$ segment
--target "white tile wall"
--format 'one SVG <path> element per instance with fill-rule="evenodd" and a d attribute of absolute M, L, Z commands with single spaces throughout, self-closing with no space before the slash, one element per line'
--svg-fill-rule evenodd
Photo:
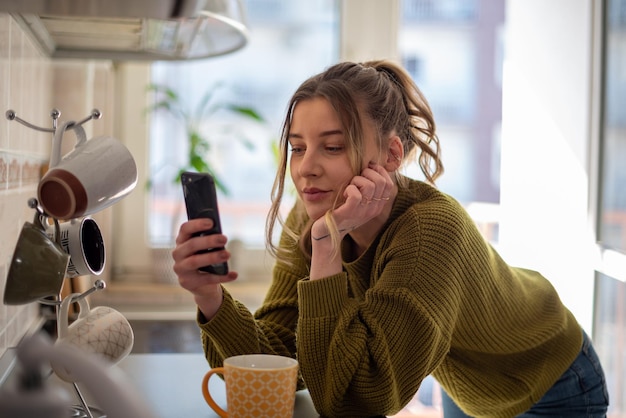
<path fill-rule="evenodd" d="M 33 221 L 34 211 L 27 206 L 28 199 L 36 196 L 37 183 L 48 162 L 53 134 L 30 129 L 15 121 L 6 120 L 5 112 L 11 108 L 19 117 L 35 125 L 52 128 L 51 109 L 58 108 L 61 112 L 59 124 L 67 120 L 79 120 L 89 115 L 92 109 L 97 108 L 103 113 L 103 119 L 85 124 L 88 137 L 112 133 L 113 119 L 114 68 L 111 62 L 99 61 L 51 60 L 44 56 L 25 31 L 7 14 L 0 13 L 0 357 L 10 347 L 15 346 L 31 325 L 39 319 L 39 303 L 17 306 L 5 306 L 3 300 L 6 278 L 16 241 L 24 223 Z M 111 213 L 108 209 L 95 215 L 108 247 L 110 243 L 111 225 Z M 72 141 L 63 141 L 63 154 L 73 147 Z M 100 278 L 108 279 L 104 273 Z M 88 283 L 92 281 L 90 277 L 86 277 Z"/>
<path fill-rule="evenodd" d="M 9 15 L 0 13 L 0 234 L 0 301 L 3 297 L 6 277 L 16 241 L 22 226 L 27 221 L 32 221 L 34 213 L 27 205 L 27 200 L 36 195 L 36 186 L 42 165 L 48 158 L 50 142 L 49 134 L 38 132 L 6 119 L 5 113 L 9 108 L 22 118 L 39 126 L 50 126 L 51 122 L 49 116 L 51 105 L 51 65 L 49 60 L 40 54 L 36 47 Z M 37 304 L 7 306 L 0 302 L 0 355 L 4 353 L 8 347 L 14 346 L 39 316 Z"/>

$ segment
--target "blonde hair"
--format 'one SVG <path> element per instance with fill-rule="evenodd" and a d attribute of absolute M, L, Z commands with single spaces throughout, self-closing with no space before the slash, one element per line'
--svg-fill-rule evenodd
<path fill-rule="evenodd" d="M 291 98 L 281 132 L 279 147 L 280 156 L 278 169 L 272 190 L 272 203 L 266 223 L 266 241 L 269 251 L 280 260 L 288 261 L 288 251 L 281 251 L 273 242 L 273 233 L 278 222 L 284 231 L 306 254 L 310 255 L 310 219 L 299 234 L 286 226 L 280 215 L 280 207 L 285 189 L 285 178 L 287 174 L 289 147 L 288 139 L 294 108 L 301 101 L 319 97 L 326 99 L 336 112 L 342 125 L 350 162 L 354 175 L 359 174 L 363 165 L 364 139 L 364 121 L 369 120 L 375 127 L 379 150 L 386 149 L 387 143 L 383 139 L 393 132 L 399 136 L 403 145 L 404 155 L 402 163 L 416 158 L 427 182 L 434 184 L 443 171 L 439 142 L 435 132 L 435 124 L 431 109 L 423 94 L 403 68 L 386 59 L 359 63 L 345 62 L 337 64 L 303 82 Z M 339 234 L 332 222 L 332 209 L 325 217 L 335 248 L 339 251 Z M 399 187 L 403 186 L 403 178 L 397 170 L 394 174 Z M 298 217 L 302 223 L 307 220 L 306 213 L 298 213 Z M 295 210 L 304 212 L 302 205 L 297 205 Z"/>

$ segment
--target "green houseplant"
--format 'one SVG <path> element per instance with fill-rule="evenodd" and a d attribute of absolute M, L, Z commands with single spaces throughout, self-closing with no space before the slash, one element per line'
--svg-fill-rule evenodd
<path fill-rule="evenodd" d="M 248 120 L 262 123 L 264 120 L 254 108 L 219 101 L 216 94 L 223 85 L 218 84 L 208 89 L 202 96 L 196 107 L 191 110 L 178 93 L 168 86 L 157 84 L 150 84 L 147 90 L 155 96 L 154 103 L 145 110 L 149 113 L 160 111 L 165 111 L 182 123 L 184 129 L 188 147 L 187 159 L 183 165 L 178 168 L 176 176 L 172 180 L 178 183 L 182 172 L 186 171 L 209 172 L 215 179 L 217 188 L 227 196 L 228 190 L 218 173 L 212 167 L 207 157 L 211 149 L 211 141 L 201 129 L 202 122 L 214 117 L 219 112 L 228 112 Z M 244 135 L 235 135 L 236 139 L 249 149 L 253 149 L 254 145 Z M 147 186 L 151 187 L 152 183 L 149 179 Z"/>

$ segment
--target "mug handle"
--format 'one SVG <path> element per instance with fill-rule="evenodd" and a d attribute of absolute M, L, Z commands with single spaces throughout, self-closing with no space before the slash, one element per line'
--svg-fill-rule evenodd
<path fill-rule="evenodd" d="M 215 401 L 210 394 L 209 389 L 208 383 L 211 376 L 216 373 L 224 374 L 224 367 L 218 367 L 210 370 L 206 373 L 203 379 L 202 386 L 202 390 L 203 396 L 208 405 L 222 418 L 228 418 L 228 413 L 219 406 Z"/>
<path fill-rule="evenodd" d="M 82 294 L 78 293 L 73 293 L 69 295 L 62 301 L 59 312 L 59 317 L 57 323 L 57 332 L 58 338 L 63 338 L 67 335 L 68 327 L 69 327 L 68 323 L 69 307 L 73 301 L 78 301 L 80 309 L 78 318 L 80 319 L 88 315 L 90 308 L 88 301 L 84 298 L 76 298 Z"/>
<path fill-rule="evenodd" d="M 54 233 L 54 241 L 61 249 L 62 247 L 61 238 L 60 234 L 61 230 L 59 222 L 57 218 L 49 218 L 43 213 L 36 212 L 33 223 L 46 235 L 46 228 L 41 218 L 51 219 L 53 220 L 54 228 L 55 228 Z M 47 219 L 45 222 L 47 223 Z"/>
<path fill-rule="evenodd" d="M 53 168 L 60 162 L 61 158 L 61 151 L 62 139 L 65 132 L 69 128 L 74 129 L 77 139 L 75 147 L 77 147 L 81 145 L 87 141 L 86 134 L 84 129 L 81 125 L 77 125 L 75 121 L 68 121 L 56 129 L 54 134 L 52 147 L 52 151 L 50 160 L 49 164 L 49 168 Z"/>

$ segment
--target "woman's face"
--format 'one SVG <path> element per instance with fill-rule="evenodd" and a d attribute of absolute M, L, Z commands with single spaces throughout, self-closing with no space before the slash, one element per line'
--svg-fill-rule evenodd
<path fill-rule="evenodd" d="M 289 135 L 289 142 L 291 150 L 290 165 L 290 172 L 293 182 L 310 218 L 317 219 L 321 217 L 330 209 L 341 204 L 343 200 L 343 192 L 354 176 L 346 147 L 346 141 L 342 125 L 335 111 L 325 98 L 314 98 L 298 102 L 294 107 Z M 374 144 L 374 134 L 367 129 L 365 141 L 366 147 L 364 166 L 370 161 L 375 161 L 377 153 Z"/>

